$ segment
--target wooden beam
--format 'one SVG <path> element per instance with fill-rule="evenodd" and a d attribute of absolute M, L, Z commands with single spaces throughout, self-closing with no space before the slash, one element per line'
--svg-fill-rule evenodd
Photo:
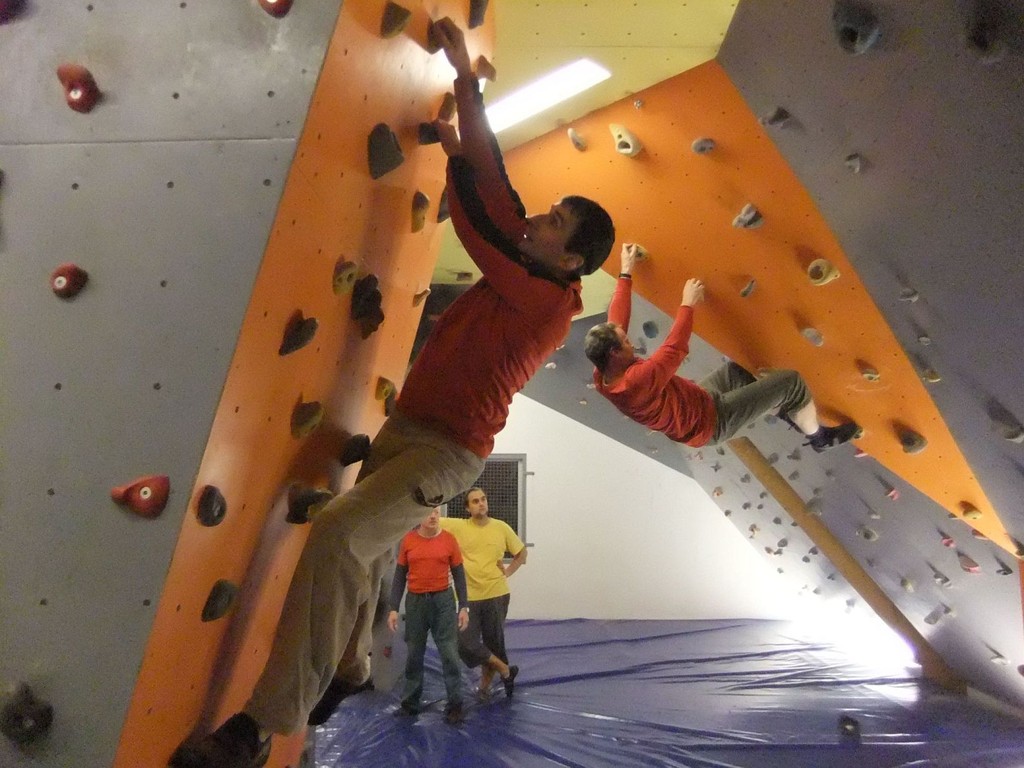
<path fill-rule="evenodd" d="M 742 437 L 729 441 L 728 445 L 752 473 L 773 496 L 803 530 L 822 554 L 829 558 L 838 571 L 876 613 L 879 617 L 911 645 L 925 677 L 954 692 L 966 694 L 966 683 L 943 659 L 820 519 L 810 511 L 800 496 L 748 438 Z"/>

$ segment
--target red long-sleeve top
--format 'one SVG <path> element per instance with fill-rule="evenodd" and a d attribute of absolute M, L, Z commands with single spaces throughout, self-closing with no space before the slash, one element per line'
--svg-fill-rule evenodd
<path fill-rule="evenodd" d="M 708 393 L 695 383 L 675 374 L 688 353 L 693 321 L 693 308 L 681 305 L 665 341 L 648 359 L 637 358 L 626 370 L 623 376 L 610 385 L 605 384 L 601 372 L 594 370 L 595 387 L 623 413 L 648 428 L 661 432 L 671 439 L 695 447 L 705 445 L 714 434 L 717 418 L 714 402 Z M 631 309 L 632 279 L 619 277 L 609 308 L 608 320 L 628 331 Z"/>
<path fill-rule="evenodd" d="M 484 276 L 444 312 L 410 370 L 397 403 L 398 411 L 418 422 L 448 436 L 481 457 L 491 454 L 494 435 L 504 427 L 513 395 L 518 392 L 568 334 L 572 316 L 582 310 L 579 279 L 563 285 L 525 263 L 519 249 L 527 228 L 525 209 L 509 182 L 497 144 L 486 120 L 476 77 L 459 77 L 455 84 L 462 154 L 448 159 L 448 192 L 450 216 L 459 239 Z"/>

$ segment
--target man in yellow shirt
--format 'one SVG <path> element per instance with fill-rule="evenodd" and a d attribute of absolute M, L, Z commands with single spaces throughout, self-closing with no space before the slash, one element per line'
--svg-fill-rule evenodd
<path fill-rule="evenodd" d="M 468 667 L 481 666 L 480 694 L 487 695 L 496 674 L 502 679 L 507 697 L 512 697 L 518 666 L 508 664 L 504 639 L 504 624 L 510 600 L 507 578 L 527 562 L 527 549 L 513 530 L 503 521 L 489 518 L 486 493 L 480 488 L 475 486 L 466 493 L 465 502 L 470 518 L 443 518 L 440 525 L 455 536 L 463 553 L 469 600 L 469 627 L 459 634 L 459 655 Z M 508 565 L 503 564 L 506 551 L 514 556 Z"/>

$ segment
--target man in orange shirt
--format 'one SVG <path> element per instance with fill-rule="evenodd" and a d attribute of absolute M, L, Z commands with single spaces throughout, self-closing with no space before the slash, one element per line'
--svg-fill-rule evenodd
<path fill-rule="evenodd" d="M 469 624 L 469 611 L 462 555 L 455 537 L 441 528 L 439 510 L 435 507 L 425 517 L 419 526 L 408 533 L 401 542 L 390 598 L 391 610 L 386 621 L 392 633 L 397 630 L 399 616 L 398 609 L 407 585 L 405 632 L 407 655 L 404 690 L 399 712 L 410 715 L 418 715 L 423 688 L 423 663 L 428 632 L 432 635 L 441 659 L 447 698 L 445 720 L 452 725 L 462 721 L 462 705 L 456 623 L 459 631 L 464 631 Z M 449 585 L 449 571 L 458 597 L 459 610 L 456 615 L 455 597 Z"/>
<path fill-rule="evenodd" d="M 675 374 L 688 353 L 695 306 L 704 299 L 704 283 L 691 277 L 684 286 L 681 304 L 665 342 L 646 360 L 637 357 L 628 335 L 631 306 L 632 274 L 637 252 L 636 244 L 624 244 L 621 256 L 621 269 L 608 314 L 608 322 L 592 327 L 585 338 L 585 354 L 595 364 L 594 380 L 597 390 L 630 418 L 677 441 L 693 447 L 719 443 L 733 436 L 742 426 L 774 409 L 780 418 L 804 434 L 813 450 L 821 452 L 859 436 L 861 428 L 851 421 L 832 427 L 819 424 L 816 407 L 804 380 L 795 370 L 774 370 L 760 380 L 732 361 L 698 384 Z"/>

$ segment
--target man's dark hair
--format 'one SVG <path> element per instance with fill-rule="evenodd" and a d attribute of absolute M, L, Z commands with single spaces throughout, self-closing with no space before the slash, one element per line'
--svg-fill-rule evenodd
<path fill-rule="evenodd" d="M 610 253 L 615 241 L 615 229 L 610 216 L 600 205 L 587 198 L 573 195 L 563 198 L 562 202 L 578 217 L 578 225 L 564 247 L 566 251 L 582 256 L 583 264 L 578 271 L 582 275 L 588 275 L 600 268 Z"/>
<path fill-rule="evenodd" d="M 469 500 L 469 495 L 473 493 L 478 492 L 484 493 L 486 499 L 486 493 L 483 488 L 478 486 L 474 486 L 466 491 L 464 497 L 464 505 L 468 510 Z"/>
<path fill-rule="evenodd" d="M 584 348 L 586 356 L 602 374 L 605 372 L 611 353 L 621 348 L 621 343 L 615 331 L 612 323 L 605 322 L 592 327 L 588 332 L 585 338 Z"/>

